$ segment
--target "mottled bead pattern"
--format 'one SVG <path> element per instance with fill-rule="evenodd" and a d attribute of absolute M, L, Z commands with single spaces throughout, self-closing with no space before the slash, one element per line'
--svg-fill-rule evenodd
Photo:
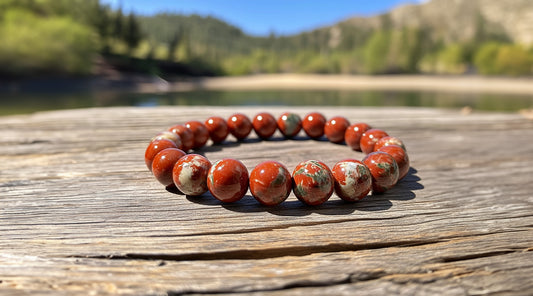
<path fill-rule="evenodd" d="M 397 182 L 399 177 L 399 173 L 398 166 L 396 162 L 392 156 L 387 153 L 383 152 L 372 152 L 363 159 L 363 163 L 368 167 L 372 176 L 372 193 L 382 193 L 393 187 Z"/>
<path fill-rule="evenodd" d="M 292 175 L 293 181 L 293 192 L 299 200 L 309 205 L 318 205 L 323 203 L 329 199 L 333 192 L 334 188 L 334 183 L 332 174 L 329 168 L 323 163 L 317 160 L 308 160 L 298 164 L 294 170 Z"/>
<path fill-rule="evenodd" d="M 215 198 L 223 202 L 234 202 L 239 200 L 244 197 L 248 189 L 249 179 L 247 168 L 238 160 L 228 158 L 220 160 L 214 163 L 209 170 L 207 178 L 208 190 Z"/>
<path fill-rule="evenodd" d="M 192 196 L 198 196 L 203 194 L 208 191 L 207 182 L 207 177 L 211 164 L 209 160 L 203 156 L 196 154 L 190 154 L 185 156 L 184 156 L 178 160 L 173 169 L 173 181 L 177 188 L 184 194 Z"/>
<path fill-rule="evenodd" d="M 285 113 L 284 113 L 278 118 L 277 123 L 278 128 L 283 135 L 287 138 L 292 138 L 298 134 L 301 129 L 302 125 L 302 123 L 301 119 L 298 114 L 287 112 Z"/>
<path fill-rule="evenodd" d="M 408 173 L 410 166 L 410 161 L 408 155 L 405 150 L 401 147 L 396 145 L 387 145 L 389 146 L 384 146 L 379 149 L 378 151 L 384 152 L 389 154 L 393 157 L 397 164 L 399 169 L 399 180 L 403 179 Z"/>
<path fill-rule="evenodd" d="M 404 150 L 406 150 L 406 148 L 403 142 L 403 141 L 396 137 L 388 136 L 387 136 L 378 140 L 374 146 L 374 151 L 379 151 L 382 147 L 391 145 L 395 145 L 400 147 Z"/>
<path fill-rule="evenodd" d="M 178 148 L 182 150 L 183 146 L 180 136 L 172 132 L 168 131 L 164 131 L 160 133 L 153 138 L 152 141 L 157 140 L 165 139 L 170 140 L 175 143 Z"/>
<path fill-rule="evenodd" d="M 280 163 L 275 161 L 265 161 L 256 166 L 251 172 L 249 183 L 252 196 L 263 205 L 271 206 L 279 204 L 287 199 L 292 189 L 292 183 L 291 176 L 287 168 Z"/>
<path fill-rule="evenodd" d="M 348 159 L 336 163 L 332 169 L 335 185 L 335 193 L 342 199 L 349 202 L 355 202 L 365 197 L 370 191 L 372 187 L 372 176 L 369 169 L 361 161 L 353 159 Z"/>

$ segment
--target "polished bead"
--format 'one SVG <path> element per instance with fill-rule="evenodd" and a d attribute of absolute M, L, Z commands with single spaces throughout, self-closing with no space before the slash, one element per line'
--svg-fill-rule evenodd
<path fill-rule="evenodd" d="M 249 179 L 248 171 L 242 162 L 232 159 L 226 158 L 228 159 L 223 159 L 216 162 L 212 165 L 208 173 L 207 183 L 210 193 L 217 199 L 223 202 L 234 202 L 239 200 L 244 197 L 248 189 Z"/>
<path fill-rule="evenodd" d="M 188 128 L 183 125 L 179 124 L 173 126 L 169 128 L 169 131 L 174 133 L 181 137 L 180 138 L 182 143 L 182 148 L 179 149 L 181 149 L 185 152 L 186 152 L 193 148 L 194 144 L 194 136 L 192 131 Z"/>
<path fill-rule="evenodd" d="M 360 145 L 360 141 L 363 134 L 371 128 L 368 124 L 364 123 L 356 123 L 351 125 L 346 129 L 345 134 L 345 143 L 351 148 L 356 151 L 361 151 Z"/>
<path fill-rule="evenodd" d="M 300 116 L 294 113 L 289 112 L 285 112 L 278 118 L 277 123 L 278 128 L 283 135 L 287 138 L 292 138 L 298 134 L 301 129 L 302 125 L 302 122 Z"/>
<path fill-rule="evenodd" d="M 251 172 L 249 183 L 252 196 L 262 204 L 269 206 L 276 205 L 284 201 L 289 195 L 292 189 L 292 183 L 291 176 L 287 168 L 278 162 L 274 161 L 265 161 L 256 166 Z"/>
<path fill-rule="evenodd" d="M 372 193 L 382 193 L 394 186 L 397 182 L 399 177 L 399 171 L 398 166 L 395 160 L 389 153 L 381 152 L 373 152 L 369 154 L 363 159 L 363 163 L 368 167 L 372 176 Z"/>
<path fill-rule="evenodd" d="M 374 151 L 374 147 L 377 142 L 382 138 L 388 136 L 388 134 L 384 131 L 380 129 L 370 129 L 365 132 L 361 137 L 360 143 L 360 147 L 363 153 L 368 154 Z"/>
<path fill-rule="evenodd" d="M 173 184 L 173 170 L 174 166 L 178 161 L 182 157 L 187 154 L 180 149 L 174 148 L 167 148 L 157 153 L 153 160 L 152 165 L 152 172 L 157 180 L 162 184 L 166 186 Z"/>
<path fill-rule="evenodd" d="M 349 121 L 345 118 L 341 116 L 336 116 L 327 121 L 324 128 L 324 132 L 329 141 L 333 143 L 343 143 L 344 139 L 345 132 L 349 125 Z"/>
<path fill-rule="evenodd" d="M 193 145 L 192 149 L 199 149 L 203 147 L 207 142 L 209 139 L 209 133 L 207 128 L 202 122 L 196 121 L 189 121 L 184 125 L 192 131 L 194 139 Z"/>
<path fill-rule="evenodd" d="M 173 141 L 179 149 L 183 149 L 183 145 L 180 136 L 175 133 L 168 131 L 163 131 L 155 136 L 152 140 L 152 141 L 157 140 L 165 139 Z"/>
<path fill-rule="evenodd" d="M 318 205 L 323 203 L 329 199 L 333 192 L 334 188 L 334 181 L 333 176 L 329 168 L 322 162 L 315 160 L 308 160 L 298 164 L 294 170 L 292 175 L 293 181 L 293 190 L 296 196 L 300 201 L 309 205 Z"/>
<path fill-rule="evenodd" d="M 198 196 L 208 191 L 207 182 L 207 177 L 211 164 L 209 160 L 203 156 L 196 154 L 188 154 L 178 160 L 173 169 L 173 181 L 177 188 L 183 193 L 190 196 Z"/>
<path fill-rule="evenodd" d="M 406 150 L 404 143 L 399 138 L 390 136 L 387 136 L 380 139 L 376 143 L 374 147 L 374 151 L 379 151 L 381 147 L 392 145 L 400 146 L 402 149 Z"/>
<path fill-rule="evenodd" d="M 345 201 L 352 202 L 357 201 L 365 197 L 370 191 L 372 187 L 372 176 L 369 169 L 361 161 L 353 159 L 346 159 L 335 164 L 332 169 L 335 185 L 335 194 Z"/>
<path fill-rule="evenodd" d="M 228 118 L 227 123 L 230 132 L 238 141 L 245 139 L 250 133 L 252 129 L 252 124 L 250 120 L 247 116 L 243 114 L 238 113 L 234 114 Z"/>
<path fill-rule="evenodd" d="M 170 148 L 178 148 L 176 144 L 172 141 L 167 139 L 161 139 L 159 140 L 155 140 L 151 141 L 145 151 L 145 163 L 149 170 L 152 171 L 152 164 L 153 160 L 156 155 L 156 154 L 165 149 Z"/>
<path fill-rule="evenodd" d="M 399 180 L 403 179 L 407 174 L 409 170 L 410 166 L 410 161 L 407 153 L 402 147 L 395 145 L 387 145 L 389 146 L 384 146 L 379 149 L 378 151 L 384 152 L 390 154 L 395 160 L 398 166 L 399 172 Z"/>
<path fill-rule="evenodd" d="M 253 120 L 253 128 L 256 134 L 262 139 L 267 139 L 271 137 L 275 132 L 277 128 L 277 124 L 276 120 L 272 114 L 264 112 L 256 115 Z"/>
<path fill-rule="evenodd" d="M 205 126 L 206 126 L 209 133 L 209 135 L 214 144 L 218 144 L 224 141 L 228 135 L 229 134 L 229 130 L 226 122 L 223 118 L 216 116 L 215 116 L 208 118 L 205 122 Z"/>
<path fill-rule="evenodd" d="M 313 112 L 306 115 L 302 121 L 302 127 L 304 131 L 310 138 L 314 139 L 318 139 L 324 135 L 324 129 L 326 122 L 326 118 L 322 114 L 317 112 Z"/>

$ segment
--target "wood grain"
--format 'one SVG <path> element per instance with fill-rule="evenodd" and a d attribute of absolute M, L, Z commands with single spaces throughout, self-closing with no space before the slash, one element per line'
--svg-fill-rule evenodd
<path fill-rule="evenodd" d="M 459 111 L 418 108 L 319 108 L 326 116 L 343 115 L 352 122 L 363 121 L 401 138 L 407 145 L 412 167 L 408 176 L 389 192 L 382 195 L 370 196 L 355 204 L 348 204 L 335 197 L 319 207 L 303 206 L 292 194 L 285 203 L 275 207 L 262 207 L 249 195 L 235 204 L 222 204 L 208 195 L 198 198 L 186 197 L 166 190 L 150 175 L 143 161 L 144 149 L 153 135 L 171 125 L 214 115 L 226 117 L 237 111 L 252 116 L 261 111 L 268 111 L 277 116 L 288 109 L 283 107 L 160 107 L 156 108 L 125 108 L 83 109 L 0 117 L 0 295 L 36 294 L 51 295 L 95 294 L 180 295 L 188 294 L 321 295 L 429 294 L 434 295 L 496 294 L 530 295 L 533 291 L 530 275 L 533 270 L 533 122 L 517 114 L 477 113 L 462 116 Z M 240 159 L 250 170 L 261 161 L 271 159 L 281 161 L 291 170 L 303 159 L 320 159 L 330 166 L 344 158 L 362 159 L 362 154 L 328 142 L 307 140 L 302 134 L 296 140 L 282 141 L 278 133 L 273 141 L 259 141 L 254 137 L 241 144 L 230 138 L 224 145 L 207 147 L 198 152 L 213 160 L 229 157 Z M 302 116 L 315 109 L 304 107 L 290 108 Z"/>

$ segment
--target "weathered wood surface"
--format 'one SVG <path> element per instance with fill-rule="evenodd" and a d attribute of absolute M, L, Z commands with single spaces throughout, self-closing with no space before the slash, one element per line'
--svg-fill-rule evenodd
<path fill-rule="evenodd" d="M 271 208 L 261 206 L 249 195 L 235 204 L 223 205 L 209 196 L 193 199 L 167 191 L 154 180 L 144 165 L 143 152 L 150 138 L 170 125 L 213 115 L 228 116 L 237 110 L 251 116 L 264 109 L 278 115 L 287 109 L 282 107 L 161 107 L 70 110 L 0 118 L 0 295 L 38 294 L 68 295 L 111 294 L 169 295 L 246 293 L 256 295 L 365 295 L 390 294 L 464 295 L 495 294 L 532 295 L 533 288 L 533 122 L 516 114 L 474 113 L 465 116 L 454 110 L 391 108 L 320 108 L 326 116 L 343 115 L 353 121 L 365 121 L 403 139 L 408 148 L 412 166 L 410 174 L 387 194 L 369 197 L 356 204 L 345 204 L 335 196 L 322 206 L 310 207 L 300 204 L 292 194 L 283 205 Z M 361 159 L 363 155 L 324 141 L 305 141 L 303 136 L 298 140 L 236 143 L 231 138 L 225 146 L 210 146 L 201 151 L 212 160 L 228 157 L 240 158 L 250 170 L 262 160 L 277 159 L 292 170 L 299 161 L 312 158 L 322 160 L 331 166 L 340 159 L 352 157 Z M 301 115 L 315 109 L 290 107 Z"/>

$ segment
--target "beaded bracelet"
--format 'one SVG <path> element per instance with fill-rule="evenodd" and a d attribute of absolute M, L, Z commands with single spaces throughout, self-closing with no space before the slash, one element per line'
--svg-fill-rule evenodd
<path fill-rule="evenodd" d="M 264 112 L 256 115 L 252 122 L 246 115 L 238 113 L 233 115 L 227 120 L 217 116 L 210 117 L 204 123 L 197 121 L 190 121 L 182 125 L 175 125 L 153 138 L 145 152 L 145 163 L 159 182 L 166 186 L 174 185 L 184 194 L 191 196 L 199 196 L 209 191 L 213 197 L 223 202 L 233 202 L 241 200 L 249 189 L 253 197 L 262 204 L 270 206 L 279 204 L 286 200 L 292 190 L 297 198 L 302 202 L 309 205 L 319 205 L 328 200 L 334 191 L 341 199 L 350 202 L 355 202 L 365 197 L 369 192 L 382 193 L 391 188 L 406 175 L 409 169 L 409 160 L 404 144 L 400 139 L 390 136 L 383 130 L 373 129 L 366 123 L 356 123 L 351 125 L 347 119 L 341 116 L 336 116 L 327 121 L 322 114 L 315 112 L 306 115 L 302 121 L 298 114 L 287 112 L 282 114 L 277 120 L 269 113 Z M 244 140 L 253 130 L 262 140 L 268 140 L 278 129 L 286 139 L 294 138 L 302 128 L 310 139 L 319 139 L 325 135 L 330 142 L 337 143 L 344 142 L 355 151 L 361 151 L 366 154 L 363 160 L 347 159 L 337 162 L 331 170 L 323 162 L 316 160 L 303 161 L 296 166 L 291 175 L 284 165 L 275 161 L 265 161 L 256 166 L 249 174 L 243 163 L 235 159 L 227 158 L 212 163 L 200 154 L 186 154 L 191 149 L 197 150 L 203 147 L 209 139 L 215 144 L 222 143 L 230 133 L 239 141 Z"/>

